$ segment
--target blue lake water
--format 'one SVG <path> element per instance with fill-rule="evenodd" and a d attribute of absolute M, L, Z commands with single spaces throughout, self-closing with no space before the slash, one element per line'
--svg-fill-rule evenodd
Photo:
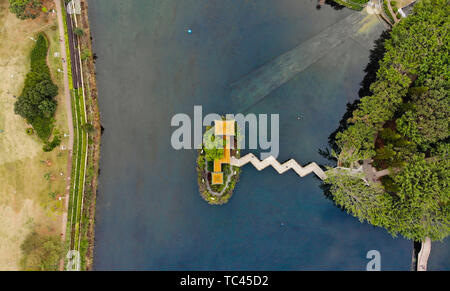
<path fill-rule="evenodd" d="M 300 178 L 293 172 L 280 175 L 270 168 L 260 172 L 249 166 L 245 166 L 233 197 L 228 204 L 218 207 L 210 206 L 201 199 L 196 182 L 195 155 L 193 150 L 175 151 L 170 144 L 172 116 L 177 113 L 193 114 L 193 105 L 202 105 L 204 113 L 238 113 L 230 98 L 230 84 L 267 62 L 300 44 L 354 12 L 346 9 L 337 11 L 326 6 L 316 11 L 316 1 L 280 0 L 212 0 L 208 1 L 192 0 L 98 0 L 90 2 L 90 19 L 97 62 L 97 76 L 102 123 L 105 129 L 102 142 L 101 170 L 96 219 L 95 269 L 100 270 L 331 270 L 364 270 L 368 261 L 365 254 L 370 250 L 380 250 L 383 270 L 410 270 L 412 242 L 399 238 L 394 239 L 385 231 L 360 222 L 337 208 L 324 196 L 318 179 L 312 176 Z M 303 164 L 314 161 L 325 164 L 330 163 L 319 155 L 318 149 L 326 147 L 329 134 L 335 130 L 346 109 L 346 103 L 355 99 L 368 61 L 369 51 L 350 39 L 248 109 L 248 113 L 280 113 L 280 161 L 294 158 Z M 448 243 L 435 246 L 438 251 L 431 253 L 430 268 L 449 268 Z"/>

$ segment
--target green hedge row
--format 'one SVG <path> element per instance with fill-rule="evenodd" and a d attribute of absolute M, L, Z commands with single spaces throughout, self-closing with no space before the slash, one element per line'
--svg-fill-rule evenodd
<path fill-rule="evenodd" d="M 386 0 L 384 0 L 383 3 L 383 8 L 385 13 L 390 20 L 393 24 L 395 23 L 394 19 L 388 8 L 388 4 Z"/>

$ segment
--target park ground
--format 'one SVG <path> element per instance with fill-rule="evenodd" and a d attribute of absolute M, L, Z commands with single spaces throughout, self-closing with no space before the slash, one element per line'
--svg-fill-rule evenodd
<path fill-rule="evenodd" d="M 66 191 L 68 154 L 67 150 L 68 138 L 63 136 L 62 144 L 49 153 L 45 153 L 42 149 L 43 143 L 34 135 L 27 135 L 26 128 L 30 127 L 23 118 L 14 114 L 14 107 L 15 97 L 20 95 L 25 77 L 30 68 L 30 61 L 29 56 L 34 43 L 33 39 L 41 30 L 46 34 L 50 42 L 48 61 L 54 83 L 59 86 L 59 93 L 57 97 L 58 107 L 55 117 L 56 121 L 55 125 L 61 134 L 68 134 L 66 107 L 64 95 L 63 76 L 57 71 L 62 68 L 61 58 L 54 54 L 60 50 L 56 13 L 46 13 L 33 20 L 20 20 L 8 11 L 8 0 L 0 0 L 0 68 L 0 145 L 0 270 L 17 270 L 21 268 L 20 261 L 22 255 L 20 246 L 26 237 L 33 231 L 46 235 L 60 236 L 61 231 L 62 215 L 64 208 L 64 195 Z M 45 1 L 50 11 L 53 7 L 50 1 Z"/>

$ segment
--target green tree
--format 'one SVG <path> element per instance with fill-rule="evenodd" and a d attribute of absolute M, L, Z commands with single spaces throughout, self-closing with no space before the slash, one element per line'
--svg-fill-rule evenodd
<path fill-rule="evenodd" d="M 399 189 L 397 193 L 398 199 L 393 206 L 394 215 L 396 224 L 389 230 L 394 233 L 399 233 L 407 238 L 420 241 L 425 237 L 429 237 L 433 240 L 441 240 L 450 234 L 450 186 L 449 182 L 450 172 L 450 157 L 427 159 L 423 156 L 415 156 L 413 159 L 399 174 L 395 175 L 394 179 Z"/>
<path fill-rule="evenodd" d="M 59 269 L 59 261 L 63 253 L 63 246 L 59 236 L 51 236 L 38 234 L 37 232 L 33 231 L 27 236 L 22 244 L 21 243 L 22 257 L 20 263 L 22 270 L 49 271 L 55 271 Z"/>
<path fill-rule="evenodd" d="M 76 27 L 73 31 L 75 35 L 78 35 L 76 36 L 80 37 L 84 35 L 84 30 L 82 28 Z"/>
<path fill-rule="evenodd" d="M 390 38 L 385 41 L 385 51 L 384 58 L 380 61 L 376 81 L 369 87 L 373 94 L 362 98 L 360 103 L 349 122 L 355 124 L 359 122 L 379 130 L 385 122 L 392 120 L 404 101 L 408 99 L 408 90 L 411 85 L 415 87 L 430 86 L 430 80 L 446 76 L 448 81 L 448 56 L 449 40 L 448 27 L 450 8 L 446 0 L 439 0 L 433 1 L 425 0 L 417 3 L 414 8 L 414 13 L 403 20 L 393 27 Z M 354 137 L 359 141 L 368 139 L 367 130 L 364 130 L 360 136 L 353 134 L 342 134 L 341 139 L 341 144 L 351 144 Z M 417 118 L 405 118 L 402 125 L 406 132 L 415 133 L 418 129 L 419 123 L 411 124 Z M 439 107 L 430 103 L 428 108 L 422 108 L 420 114 L 428 115 L 432 123 L 434 118 L 442 118 L 442 112 L 436 111 L 439 116 L 432 116 L 430 108 Z M 359 142 L 360 148 L 352 147 L 351 152 L 365 152 L 366 142 Z M 445 130 L 445 126 L 441 124 L 439 131 Z M 425 131 L 426 121 L 421 126 Z M 429 95 L 423 97 L 427 100 Z M 434 139 L 431 133 L 430 138 Z"/>
<path fill-rule="evenodd" d="M 222 137 L 216 137 L 214 134 L 214 127 L 210 127 L 212 128 L 207 129 L 204 135 L 203 140 L 204 140 L 203 147 L 207 160 L 211 161 L 213 160 L 222 158 L 224 155 L 224 149 L 225 145 L 224 140 Z"/>
<path fill-rule="evenodd" d="M 26 76 L 23 89 L 21 94 L 17 99 L 14 105 L 14 112 L 26 119 L 33 127 L 40 138 L 46 142 L 51 135 L 53 119 L 57 105 L 57 101 L 53 99 L 58 93 L 58 87 L 53 82 L 50 75 L 50 71 L 47 65 L 46 60 L 48 49 L 48 41 L 44 34 L 40 33 L 37 38 L 36 43 L 31 52 L 30 58 L 31 62 L 31 70 Z"/>
<path fill-rule="evenodd" d="M 431 88 L 435 88 L 419 94 L 412 94 L 412 100 L 413 108 L 405 113 L 401 118 L 397 120 L 397 125 L 400 132 L 409 138 L 414 142 L 418 144 L 431 143 L 446 139 L 449 135 L 450 107 L 450 99 L 448 81 L 446 85 L 442 82 L 433 83 Z"/>
<path fill-rule="evenodd" d="M 41 1 L 37 0 L 9 0 L 9 4 L 10 4 L 9 8 L 11 13 L 15 14 L 18 18 L 23 20 L 29 18 L 35 18 L 39 13 L 39 9 L 41 6 Z"/>
<path fill-rule="evenodd" d="M 373 225 L 383 227 L 389 226 L 392 222 L 392 197 L 386 193 L 381 186 L 369 186 L 363 181 L 361 177 L 350 175 L 344 171 L 331 170 L 327 172 L 327 178 L 324 182 L 330 185 L 330 191 L 336 204 L 346 210 L 347 212 L 356 217 L 362 222 L 366 221 Z"/>
<path fill-rule="evenodd" d="M 60 135 L 56 134 L 55 135 L 52 141 L 46 142 L 43 147 L 43 151 L 46 152 L 50 152 L 55 148 L 61 144 L 61 139 Z"/>
<path fill-rule="evenodd" d="M 42 141 L 47 142 L 50 137 L 52 133 L 54 120 L 52 118 L 38 117 L 31 122 L 31 124 L 36 132 L 37 135 Z"/>
<path fill-rule="evenodd" d="M 92 55 L 90 50 L 86 48 L 86 49 L 83 50 L 81 56 L 81 60 L 84 61 L 90 58 L 91 56 Z"/>
<path fill-rule="evenodd" d="M 357 122 L 351 125 L 343 132 L 339 132 L 336 136 L 336 143 L 342 151 L 341 152 L 339 158 L 344 164 L 349 165 L 357 161 L 366 159 L 371 157 L 375 154 L 374 147 L 374 142 L 376 134 L 376 129 L 361 122 Z"/>
<path fill-rule="evenodd" d="M 35 107 L 35 105 L 28 99 L 21 96 L 20 96 L 14 104 L 14 110 L 15 114 L 17 114 L 28 120 L 32 120 L 36 118 L 38 114 L 37 113 Z"/>
<path fill-rule="evenodd" d="M 348 127 L 337 134 L 335 141 L 339 151 L 338 159 L 344 166 L 357 167 L 357 161 L 373 159 L 376 166 L 382 168 L 390 168 L 390 175 L 382 177 L 382 183 L 372 181 L 367 185 L 361 178 L 344 171 L 328 171 L 329 178 L 324 182 L 329 184 L 331 194 L 336 203 L 361 220 L 385 228 L 393 235 L 399 234 L 407 238 L 420 241 L 429 236 L 433 240 L 441 240 L 450 234 L 450 203 L 449 126 L 450 114 L 448 57 L 449 53 L 450 34 L 448 34 L 450 7 L 447 0 L 423 0 L 416 3 L 412 14 L 395 25 L 385 43 L 385 55 L 379 63 L 376 79 L 370 86 L 371 95 L 362 98 L 351 118 L 347 120 Z"/>
<path fill-rule="evenodd" d="M 51 80 L 52 79 L 46 79 L 41 82 L 37 83 L 35 88 L 38 93 L 46 98 L 50 99 L 58 95 L 58 86 L 54 84 Z"/>
<path fill-rule="evenodd" d="M 93 133 L 95 129 L 93 125 L 90 123 L 86 123 L 82 125 L 82 129 L 86 132 L 89 133 Z"/>
<path fill-rule="evenodd" d="M 39 110 L 42 112 L 45 117 L 53 117 L 55 113 L 57 105 L 57 102 L 54 100 L 43 100 L 38 106 Z"/>

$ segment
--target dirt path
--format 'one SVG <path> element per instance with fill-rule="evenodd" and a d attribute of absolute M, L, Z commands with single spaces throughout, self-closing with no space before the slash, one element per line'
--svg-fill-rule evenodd
<path fill-rule="evenodd" d="M 64 26 L 61 2 L 59 0 L 55 0 L 58 22 L 60 40 L 61 52 L 61 56 L 65 61 L 63 66 L 64 84 L 64 95 L 66 99 L 66 107 L 68 123 L 69 133 L 69 140 L 68 147 L 69 155 L 67 169 L 67 184 L 66 191 L 64 199 L 65 203 L 63 217 L 62 222 L 61 237 L 63 242 L 65 243 L 67 222 L 69 201 L 71 185 L 70 176 L 71 178 L 72 162 L 73 140 L 73 124 L 71 103 L 71 99 L 68 74 L 67 61 L 66 49 L 65 44 L 65 39 Z M 63 270 L 64 268 L 64 259 L 62 259 L 60 265 L 60 269 Z"/>

